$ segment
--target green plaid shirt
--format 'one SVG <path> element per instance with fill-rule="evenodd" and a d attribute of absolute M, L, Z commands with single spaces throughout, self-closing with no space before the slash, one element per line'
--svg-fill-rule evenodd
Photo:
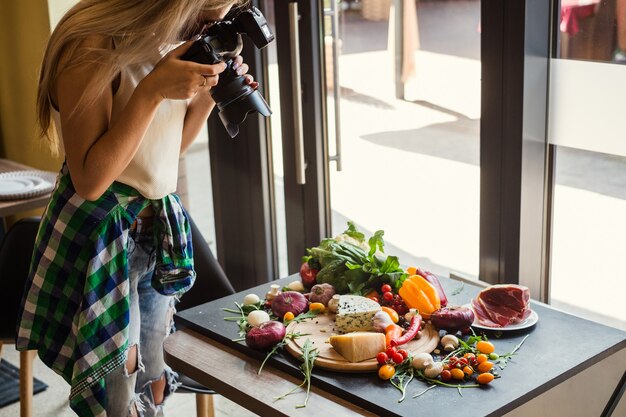
<path fill-rule="evenodd" d="M 57 186 L 41 221 L 31 264 L 31 268 L 24 295 L 16 345 L 19 350 L 35 349 L 44 363 L 61 375 L 71 385 L 70 406 L 80 416 L 97 416 L 105 410 L 106 401 L 104 376 L 124 363 L 128 347 L 129 309 L 129 291 L 127 245 L 130 226 L 143 208 L 152 205 L 156 214 L 154 225 L 157 259 L 152 284 L 155 289 L 164 295 L 180 295 L 190 288 L 195 278 L 190 227 L 187 216 L 177 196 L 171 194 L 159 200 L 150 200 L 143 197 L 132 187 L 116 182 L 97 201 L 87 201 L 77 195 L 65 166 L 57 182 Z"/>

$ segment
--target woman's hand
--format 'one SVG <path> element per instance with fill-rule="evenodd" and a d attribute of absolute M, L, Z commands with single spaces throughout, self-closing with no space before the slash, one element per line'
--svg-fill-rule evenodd
<path fill-rule="evenodd" d="M 160 60 L 153 70 L 142 80 L 138 87 L 148 94 L 156 94 L 159 98 L 166 99 L 174 99 L 181 100 L 193 98 L 199 92 L 203 90 L 207 90 L 216 85 L 219 79 L 219 75 L 227 66 L 222 62 L 212 65 L 202 64 L 190 61 L 181 60 L 180 57 L 190 48 L 194 41 L 187 42 L 170 52 Z"/>
<path fill-rule="evenodd" d="M 246 73 L 250 70 L 248 64 L 244 63 L 242 56 L 237 56 L 234 60 L 232 67 L 236 71 L 238 75 L 244 75 L 246 79 L 247 84 L 251 86 L 255 90 L 258 86 L 258 82 L 254 81 L 253 77 Z"/>

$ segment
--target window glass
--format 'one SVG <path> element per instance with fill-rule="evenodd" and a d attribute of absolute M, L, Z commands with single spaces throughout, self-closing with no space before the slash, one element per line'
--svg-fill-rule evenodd
<path fill-rule="evenodd" d="M 608 62 L 620 64 L 626 64 L 626 0 L 561 0 L 560 4 L 559 31 L 559 51 L 558 56 L 562 58 Z"/>
<path fill-rule="evenodd" d="M 626 330 L 626 311 L 623 295 L 626 291 L 624 260 L 626 250 L 626 157 L 617 156 L 562 147 L 557 147 L 553 221 L 551 273 L 551 304 L 557 307 L 594 320 Z"/>
<path fill-rule="evenodd" d="M 331 156 L 337 151 L 333 138 L 335 100 L 339 101 L 342 171 L 337 171 L 334 161 L 330 167 L 330 179 L 333 234 L 343 232 L 349 219 L 368 235 L 379 229 L 385 230 L 386 253 L 398 255 L 402 264 L 419 266 L 445 276 L 454 271 L 472 277 L 478 276 L 480 169 L 479 165 L 480 83 L 480 2 L 476 0 L 442 1 L 402 1 L 403 13 L 402 48 L 396 51 L 396 20 L 392 0 L 340 1 L 340 14 L 336 46 L 339 50 L 337 63 L 332 60 L 328 19 L 325 27 L 330 144 Z M 333 88 L 339 82 L 339 97 L 333 97 Z M 399 57 L 403 62 L 400 69 L 394 65 Z M 397 82 L 396 71 L 401 81 Z"/>

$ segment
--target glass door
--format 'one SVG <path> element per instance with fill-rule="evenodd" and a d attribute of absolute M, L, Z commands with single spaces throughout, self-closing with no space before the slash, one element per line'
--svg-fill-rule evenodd
<path fill-rule="evenodd" d="M 451 273 L 477 278 L 479 265 L 479 245 L 480 151 L 479 147 L 480 101 L 480 1 L 345 0 L 334 3 L 325 1 L 324 39 L 327 103 L 327 115 L 330 159 L 329 179 L 332 234 L 342 233 L 350 220 L 368 235 L 380 229 L 385 231 L 386 253 L 398 255 L 402 264 L 419 266 L 446 277 Z"/>
<path fill-rule="evenodd" d="M 386 253 L 398 255 L 402 264 L 419 266 L 446 276 L 452 273 L 477 279 L 479 263 L 480 136 L 480 1 L 349 0 L 299 1 L 274 3 L 277 71 L 280 90 L 280 121 L 287 248 L 290 273 L 295 272 L 307 247 L 316 246 L 321 238 L 341 233 L 351 220 L 367 235 L 381 229 L 385 231 Z"/>
<path fill-rule="evenodd" d="M 558 20 L 553 25 L 558 47 L 551 62 L 551 78 L 549 120 L 549 140 L 553 155 L 554 171 L 550 284 L 550 303 L 567 311 L 626 330 L 626 311 L 621 295 L 626 290 L 623 256 L 626 251 L 626 145 L 624 140 L 623 101 L 626 89 L 626 1 L 594 0 L 590 1 L 562 0 L 558 4 Z"/>

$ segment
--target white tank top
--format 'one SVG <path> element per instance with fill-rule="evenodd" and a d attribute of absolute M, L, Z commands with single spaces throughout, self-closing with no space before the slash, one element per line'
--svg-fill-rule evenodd
<path fill-rule="evenodd" d="M 187 100 L 163 100 L 160 104 L 135 155 L 127 167 L 116 180 L 120 182 L 131 186 L 137 190 L 145 197 L 151 199 L 159 199 L 177 190 L 178 165 L 184 120 L 188 104 Z M 111 124 L 119 118 L 134 90 L 138 84 L 153 68 L 152 64 L 130 66 L 121 72 L 120 86 L 113 98 Z M 52 114 L 58 135 L 62 143 L 61 125 L 59 112 L 52 106 Z"/>

